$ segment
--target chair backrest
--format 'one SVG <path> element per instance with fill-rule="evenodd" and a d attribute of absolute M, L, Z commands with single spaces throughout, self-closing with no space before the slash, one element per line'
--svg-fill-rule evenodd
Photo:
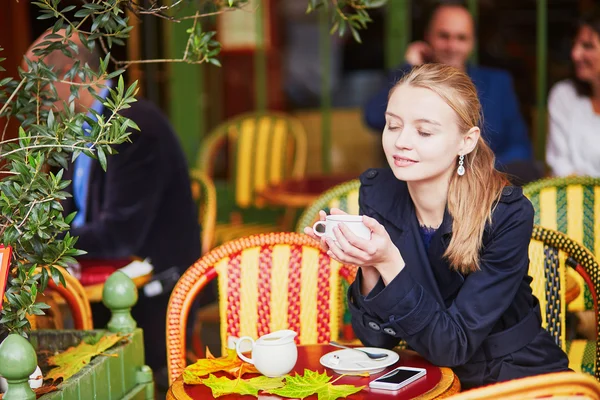
<path fill-rule="evenodd" d="M 49 279 L 48 284 L 49 292 L 50 290 L 58 295 L 53 301 L 58 304 L 62 301 L 69 307 L 73 320 L 74 328 L 80 330 L 89 330 L 93 329 L 93 323 L 91 307 L 85 289 L 79 281 L 63 268 L 59 266 L 55 266 L 62 274 L 65 280 L 66 286 L 55 284 L 53 280 Z M 60 313 L 54 316 L 56 317 L 60 316 Z M 51 312 L 58 312 L 56 309 Z M 42 271 L 39 267 L 37 271 Z M 45 296 L 48 293 L 44 292 Z"/>
<path fill-rule="evenodd" d="M 270 112 L 257 114 L 253 113 L 244 114 L 222 123 L 211 132 L 203 142 L 200 156 L 197 162 L 197 168 L 205 172 L 208 176 L 213 177 L 213 167 L 220 150 L 224 144 L 228 143 L 229 175 L 228 180 L 234 193 L 236 206 L 242 209 L 256 206 L 261 207 L 263 202 L 255 194 L 270 184 L 274 184 L 291 177 L 298 178 L 304 176 L 307 157 L 307 140 L 306 133 L 301 123 L 294 118 L 283 113 Z"/>
<path fill-rule="evenodd" d="M 469 390 L 446 398 L 449 400 L 483 400 L 492 399 L 515 400 L 530 400 L 543 398 L 562 399 L 585 399 L 600 400 L 600 383 L 588 375 L 572 372 L 559 372 L 557 373 L 545 374 L 507 381 L 475 389 Z"/>
<path fill-rule="evenodd" d="M 524 194 L 531 200 L 535 210 L 534 223 L 543 227 L 561 232 L 590 250 L 596 257 L 600 257 L 600 178 L 580 176 L 559 178 L 548 178 L 533 182 L 523 187 Z M 591 295 L 585 284 L 580 296 L 569 304 L 569 309 L 576 310 L 591 309 Z M 575 275 L 573 276 L 582 284 L 581 280 Z"/>
<path fill-rule="evenodd" d="M 202 171 L 195 169 L 190 171 L 190 177 L 192 188 L 192 193 L 194 200 L 198 206 L 198 217 L 202 232 L 201 241 L 202 239 L 202 255 L 213 248 L 214 242 L 217 208 L 216 192 L 214 184 L 210 178 Z"/>
<path fill-rule="evenodd" d="M 297 340 L 299 344 L 327 343 L 338 338 L 342 299 L 339 294 L 340 279 L 352 279 L 356 268 L 341 264 L 331 258 L 320 248 L 319 243 L 306 235 L 294 233 L 268 233 L 234 240 L 214 249 L 202 257 L 184 273 L 172 291 L 167 312 L 167 358 L 170 382 L 174 381 L 182 372 L 185 366 L 186 325 L 191 306 L 198 293 L 213 279 L 218 277 L 221 330 L 220 334 L 224 352 L 228 336 L 247 336 L 256 337 L 281 329 L 292 329 L 298 333 Z"/>
<path fill-rule="evenodd" d="M 567 345 L 565 331 L 566 304 L 565 299 L 566 288 L 565 279 L 567 267 L 574 268 L 586 281 L 590 288 L 594 310 L 598 313 L 598 304 L 596 295 L 600 289 L 600 275 L 597 262 L 593 254 L 583 246 L 561 233 L 538 226 L 533 229 L 529 250 L 530 265 L 529 274 L 533 278 L 532 287 L 534 293 L 540 302 L 542 324 L 551 334 L 557 343 L 565 350 Z M 600 380 L 600 361 L 600 344 L 596 335 L 596 365 L 595 376 Z M 598 333 L 600 328 L 598 317 L 596 317 L 596 333 Z"/>
<path fill-rule="evenodd" d="M 296 232 L 302 233 L 304 227 L 313 225 L 319 218 L 318 214 L 321 209 L 329 213 L 330 208 L 338 208 L 350 214 L 359 214 L 359 206 L 358 199 L 359 195 L 360 181 L 357 179 L 342 183 L 322 193 L 309 207 L 304 210 L 299 219 L 296 228 Z"/>

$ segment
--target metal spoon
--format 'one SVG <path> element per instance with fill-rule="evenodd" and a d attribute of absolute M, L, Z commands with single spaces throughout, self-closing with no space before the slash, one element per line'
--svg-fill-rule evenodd
<path fill-rule="evenodd" d="M 363 350 L 356 348 L 346 346 L 338 343 L 334 341 L 330 341 L 329 344 L 335 347 L 359 351 L 365 354 L 371 359 L 376 360 L 380 360 L 384 359 L 388 357 L 388 354 L 384 353 L 373 353 Z"/>

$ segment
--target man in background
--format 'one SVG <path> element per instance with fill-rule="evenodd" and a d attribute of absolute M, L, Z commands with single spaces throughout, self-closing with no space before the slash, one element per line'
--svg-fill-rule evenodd
<path fill-rule="evenodd" d="M 382 133 L 385 126 L 385 113 L 389 91 L 395 82 L 413 67 L 430 62 L 448 64 L 466 72 L 476 85 L 482 106 L 483 114 L 483 134 L 496 155 L 498 168 L 510 169 L 509 164 L 530 161 L 532 157 L 532 148 L 525 123 L 520 112 L 511 76 L 506 72 L 501 70 L 469 65 L 468 60 L 473 50 L 475 42 L 475 27 L 471 14 L 464 6 L 452 3 L 440 5 L 434 9 L 425 33 L 425 41 L 418 41 L 410 44 L 405 54 L 406 65 L 393 72 L 389 84 L 368 101 L 364 109 L 364 117 L 368 126 Z"/>
<path fill-rule="evenodd" d="M 172 286 L 183 271 L 201 256 L 200 230 L 194 202 L 192 198 L 187 164 L 178 139 L 168 121 L 158 108 L 144 99 L 139 99 L 120 114 L 134 121 L 141 130 L 131 130 L 130 141 L 116 146 L 117 153 L 108 157 L 106 173 L 101 167 L 99 162 L 81 154 L 65 173 L 64 178 L 72 180 L 72 184 L 66 189 L 73 195 L 63 204 L 65 215 L 77 210 L 77 214 L 71 225 L 71 235 L 79 237 L 76 247 L 87 252 L 86 257 L 106 260 L 140 258 L 148 258 L 154 269 L 154 276 L 163 278 L 154 282 L 151 290 L 140 290 L 138 304 L 132 309 L 133 317 L 144 331 L 146 362 L 157 373 L 158 381 L 166 370 L 166 346 L 165 333 L 167 304 Z M 78 60 L 83 66 L 86 62 L 91 69 L 99 70 L 99 54 L 86 48 L 74 34 L 71 38 L 77 47 L 71 58 L 59 51 L 47 55 L 43 61 L 54 70 L 60 80 L 55 83 L 57 97 L 53 107 L 60 110 L 69 100 L 71 86 L 82 83 L 81 77 L 68 78 L 64 76 Z M 81 87 L 74 102 L 75 111 L 93 116 L 88 110 L 93 109 L 108 120 L 111 111 L 106 109 L 101 102 L 90 94 L 87 88 Z M 99 328 L 106 326 L 110 314 L 102 304 L 93 304 L 94 325 Z M 115 86 L 116 82 L 103 80 L 92 84 L 91 88 L 102 100 L 109 96 L 108 88 Z M 33 43 L 25 56 L 34 60 L 33 48 L 43 40 L 45 33 Z M 65 30 L 56 32 L 64 37 Z"/>

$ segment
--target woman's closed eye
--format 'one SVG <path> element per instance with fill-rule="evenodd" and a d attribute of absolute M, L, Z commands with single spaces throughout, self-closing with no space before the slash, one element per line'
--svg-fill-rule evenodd
<path fill-rule="evenodd" d="M 388 125 L 387 129 L 391 131 L 395 131 L 402 128 L 400 127 L 402 126 L 396 125 Z"/>
<path fill-rule="evenodd" d="M 433 134 L 420 130 L 418 130 L 419 135 L 423 137 L 428 137 L 432 135 Z"/>

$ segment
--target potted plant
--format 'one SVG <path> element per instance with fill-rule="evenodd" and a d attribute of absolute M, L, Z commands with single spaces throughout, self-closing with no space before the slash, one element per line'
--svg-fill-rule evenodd
<path fill-rule="evenodd" d="M 137 127 L 119 113 L 135 100 L 136 82 L 126 87 L 122 75 L 124 70 L 109 71 L 109 63 L 125 68 L 135 62 L 182 62 L 196 64 L 209 62 L 218 66 L 219 43 L 214 40 L 215 32 L 203 31 L 199 22 L 201 18 L 248 5 L 246 0 L 218 0 L 199 2 L 188 0 L 174 1 L 172 5 L 160 6 L 153 1 L 147 9 L 134 0 L 91 0 L 65 6 L 60 0 L 38 0 L 31 3 L 39 8 L 38 19 L 53 20 L 52 30 L 34 52 L 36 59 L 27 61 L 27 68 L 20 71 L 18 78 L 6 78 L 0 81 L 0 116 L 8 121 L 18 120 L 18 137 L 5 139 L 8 123 L 0 127 L 3 133 L 0 142 L 0 159 L 4 176 L 0 183 L 0 244 L 12 247 L 8 283 L 2 301 L 0 316 L 0 341 L 10 333 L 29 339 L 36 346 L 48 342 L 41 333 L 31 334 L 28 316 L 43 315 L 48 306 L 38 299 L 52 279 L 56 284 L 66 285 L 59 267 L 69 267 L 82 252 L 76 248 L 77 238 L 70 236 L 68 229 L 74 215 L 63 216 L 61 203 L 69 194 L 64 191 L 70 182 L 63 179 L 63 171 L 69 163 L 82 154 L 98 159 L 105 169 L 113 151 L 111 146 L 128 140 L 129 131 Z M 112 46 L 124 44 L 132 28 L 124 12 L 125 8 L 141 13 L 191 24 L 184 57 L 176 60 L 140 60 L 118 61 L 111 57 Z M 321 7 L 330 7 L 334 32 L 350 30 L 357 39 L 359 31 L 369 20 L 365 8 L 383 5 L 383 0 L 308 0 L 308 11 Z M 119 81 L 104 104 L 112 112 L 109 119 L 96 114 L 96 120 L 74 110 L 73 101 L 79 88 L 93 86 L 95 82 L 111 78 Z M 99 45 L 104 53 L 98 72 L 77 63 L 63 76 L 59 76 L 43 59 L 57 50 L 71 57 L 75 48 L 72 37 L 77 37 L 88 49 Z M 59 82 L 71 84 L 72 100 L 61 107 L 55 107 L 56 91 L 55 84 Z M 172 16 L 176 8 L 186 3 L 197 5 L 195 15 L 178 19 Z M 63 345 L 71 345 L 82 338 L 96 333 L 70 332 Z M 133 297 L 125 305 L 107 296 L 104 302 L 116 309 L 132 307 Z M 22 350 L 23 360 L 31 358 L 27 346 L 16 337 L 10 341 Z M 118 324 L 114 330 L 134 333 L 130 343 L 136 343 L 136 334 L 130 324 Z M 114 287 L 129 286 L 126 280 L 116 275 Z M 85 122 L 90 126 L 90 134 L 85 134 L 81 128 Z M 16 375 L 22 375 L 29 367 L 25 361 L 23 371 L 16 371 Z"/>

